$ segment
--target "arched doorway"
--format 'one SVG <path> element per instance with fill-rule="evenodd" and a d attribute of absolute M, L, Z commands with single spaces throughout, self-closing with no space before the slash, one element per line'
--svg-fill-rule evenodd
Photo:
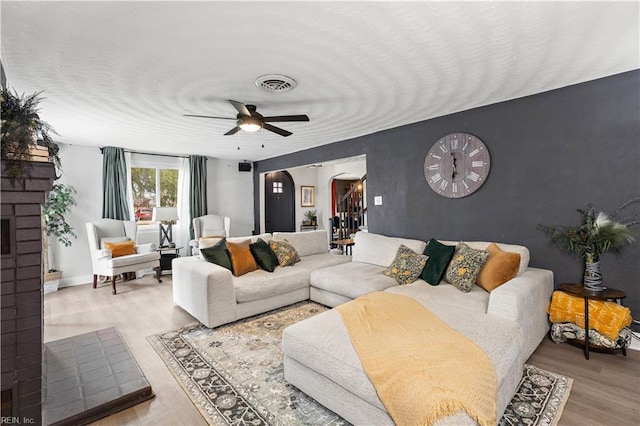
<path fill-rule="evenodd" d="M 267 173 L 265 177 L 265 232 L 269 233 L 277 231 L 284 232 L 295 232 L 295 186 L 291 175 L 285 171 Z"/>

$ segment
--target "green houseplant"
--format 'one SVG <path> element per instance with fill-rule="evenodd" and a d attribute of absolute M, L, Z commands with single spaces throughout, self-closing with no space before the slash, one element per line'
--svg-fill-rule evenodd
<path fill-rule="evenodd" d="M 49 194 L 43 209 L 42 222 L 43 220 L 43 253 L 45 293 L 56 291 L 63 272 L 55 269 L 54 262 L 50 261 L 51 250 L 49 237 L 55 237 L 62 245 L 69 247 L 72 243 L 71 237 L 78 238 L 67 220 L 67 216 L 72 206 L 77 205 L 74 196 L 77 192 L 72 186 L 63 184 L 54 184 Z"/>
<path fill-rule="evenodd" d="M 307 210 L 306 212 L 305 210 L 304 216 L 307 220 L 305 221 L 309 224 L 307 225 L 315 225 L 317 221 L 317 214 L 316 210 Z"/>
<path fill-rule="evenodd" d="M 634 241 L 635 237 L 629 228 L 640 223 L 640 212 L 620 218 L 624 209 L 635 203 L 640 202 L 640 196 L 621 204 L 611 216 L 601 212 L 596 213 L 595 207 L 590 204 L 584 209 L 577 210 L 582 216 L 582 223 L 576 226 L 546 225 L 538 225 L 538 229 L 548 234 L 553 242 L 575 255 L 585 260 L 584 284 L 585 289 L 592 291 L 602 291 L 602 275 L 600 271 L 600 259 L 603 254 L 612 249 L 618 251 Z"/>
<path fill-rule="evenodd" d="M 31 149 L 38 143 L 48 149 L 49 158 L 56 166 L 60 168 L 60 161 L 57 154 L 58 148 L 51 138 L 49 133 L 56 134 L 55 130 L 38 116 L 40 111 L 39 105 L 43 99 L 40 92 L 29 95 L 20 95 L 16 92 L 3 88 L 0 92 L 1 108 L 1 159 L 5 166 L 5 171 L 8 177 L 13 180 L 29 175 L 30 169 L 33 167 L 31 163 Z"/>

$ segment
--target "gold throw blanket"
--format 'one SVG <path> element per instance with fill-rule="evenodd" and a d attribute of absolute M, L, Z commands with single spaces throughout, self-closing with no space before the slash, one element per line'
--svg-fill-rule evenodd
<path fill-rule="evenodd" d="M 632 318 L 630 309 L 617 304 L 613 302 L 593 300 L 588 300 L 589 312 L 589 326 L 612 340 L 617 340 L 620 331 L 631 324 Z M 549 315 L 551 323 L 558 323 L 569 322 L 574 323 L 581 328 L 585 328 L 585 307 L 583 298 L 570 295 L 561 291 L 555 291 L 552 296 L 552 300 L 548 308 Z"/>
<path fill-rule="evenodd" d="M 431 425 L 441 418 L 461 412 L 465 412 L 480 425 L 495 425 L 497 421 L 497 396 L 498 382 L 494 366 L 482 349 L 463 335 L 443 322 L 426 308 L 410 297 L 384 292 L 375 292 L 337 307 L 366 373 L 373 384 L 380 399 L 397 425 Z"/>

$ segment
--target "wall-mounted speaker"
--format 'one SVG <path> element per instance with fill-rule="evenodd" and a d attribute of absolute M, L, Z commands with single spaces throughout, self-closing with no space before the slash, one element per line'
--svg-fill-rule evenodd
<path fill-rule="evenodd" d="M 238 163 L 238 170 L 241 172 L 250 172 L 252 168 L 252 167 L 251 163 L 247 162 L 240 162 L 242 163 Z"/>

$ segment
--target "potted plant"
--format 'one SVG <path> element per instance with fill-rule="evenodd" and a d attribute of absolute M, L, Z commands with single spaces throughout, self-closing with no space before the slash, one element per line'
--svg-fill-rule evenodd
<path fill-rule="evenodd" d="M 315 226 L 317 223 L 317 214 L 316 210 L 308 210 L 304 212 L 304 217 L 307 219 L 306 222 L 308 225 Z"/>
<path fill-rule="evenodd" d="M 576 210 L 583 215 L 582 222 L 579 226 L 537 225 L 539 229 L 550 235 L 552 241 L 573 254 L 585 260 L 584 285 L 585 289 L 598 292 L 603 290 L 602 281 L 602 275 L 600 271 L 600 257 L 610 249 L 619 250 L 633 242 L 635 238 L 629 227 L 640 223 L 640 212 L 618 219 L 623 209 L 634 203 L 640 202 L 640 197 L 630 200 L 620 205 L 611 216 L 601 212 L 597 213 L 593 205 L 589 204 L 586 209 Z"/>
<path fill-rule="evenodd" d="M 31 168 L 32 151 L 38 144 L 47 148 L 50 160 L 59 168 L 60 162 L 57 154 L 58 148 L 51 138 L 50 133 L 56 134 L 55 130 L 46 122 L 39 118 L 39 105 L 42 100 L 40 92 L 29 95 L 22 94 L 6 89 L 2 89 L 0 93 L 1 107 L 1 157 L 8 177 L 14 181 L 24 176 L 28 176 Z"/>
<path fill-rule="evenodd" d="M 66 215 L 69 213 L 71 206 L 77 205 L 74 196 L 77 192 L 72 186 L 63 184 L 54 184 L 49 194 L 43 210 L 43 253 L 45 293 L 56 292 L 63 272 L 55 269 L 55 264 L 51 259 L 51 249 L 49 246 L 49 237 L 53 237 L 57 238 L 59 242 L 68 247 L 72 244 L 71 237 L 78 238 L 71 226 L 67 221 Z"/>

